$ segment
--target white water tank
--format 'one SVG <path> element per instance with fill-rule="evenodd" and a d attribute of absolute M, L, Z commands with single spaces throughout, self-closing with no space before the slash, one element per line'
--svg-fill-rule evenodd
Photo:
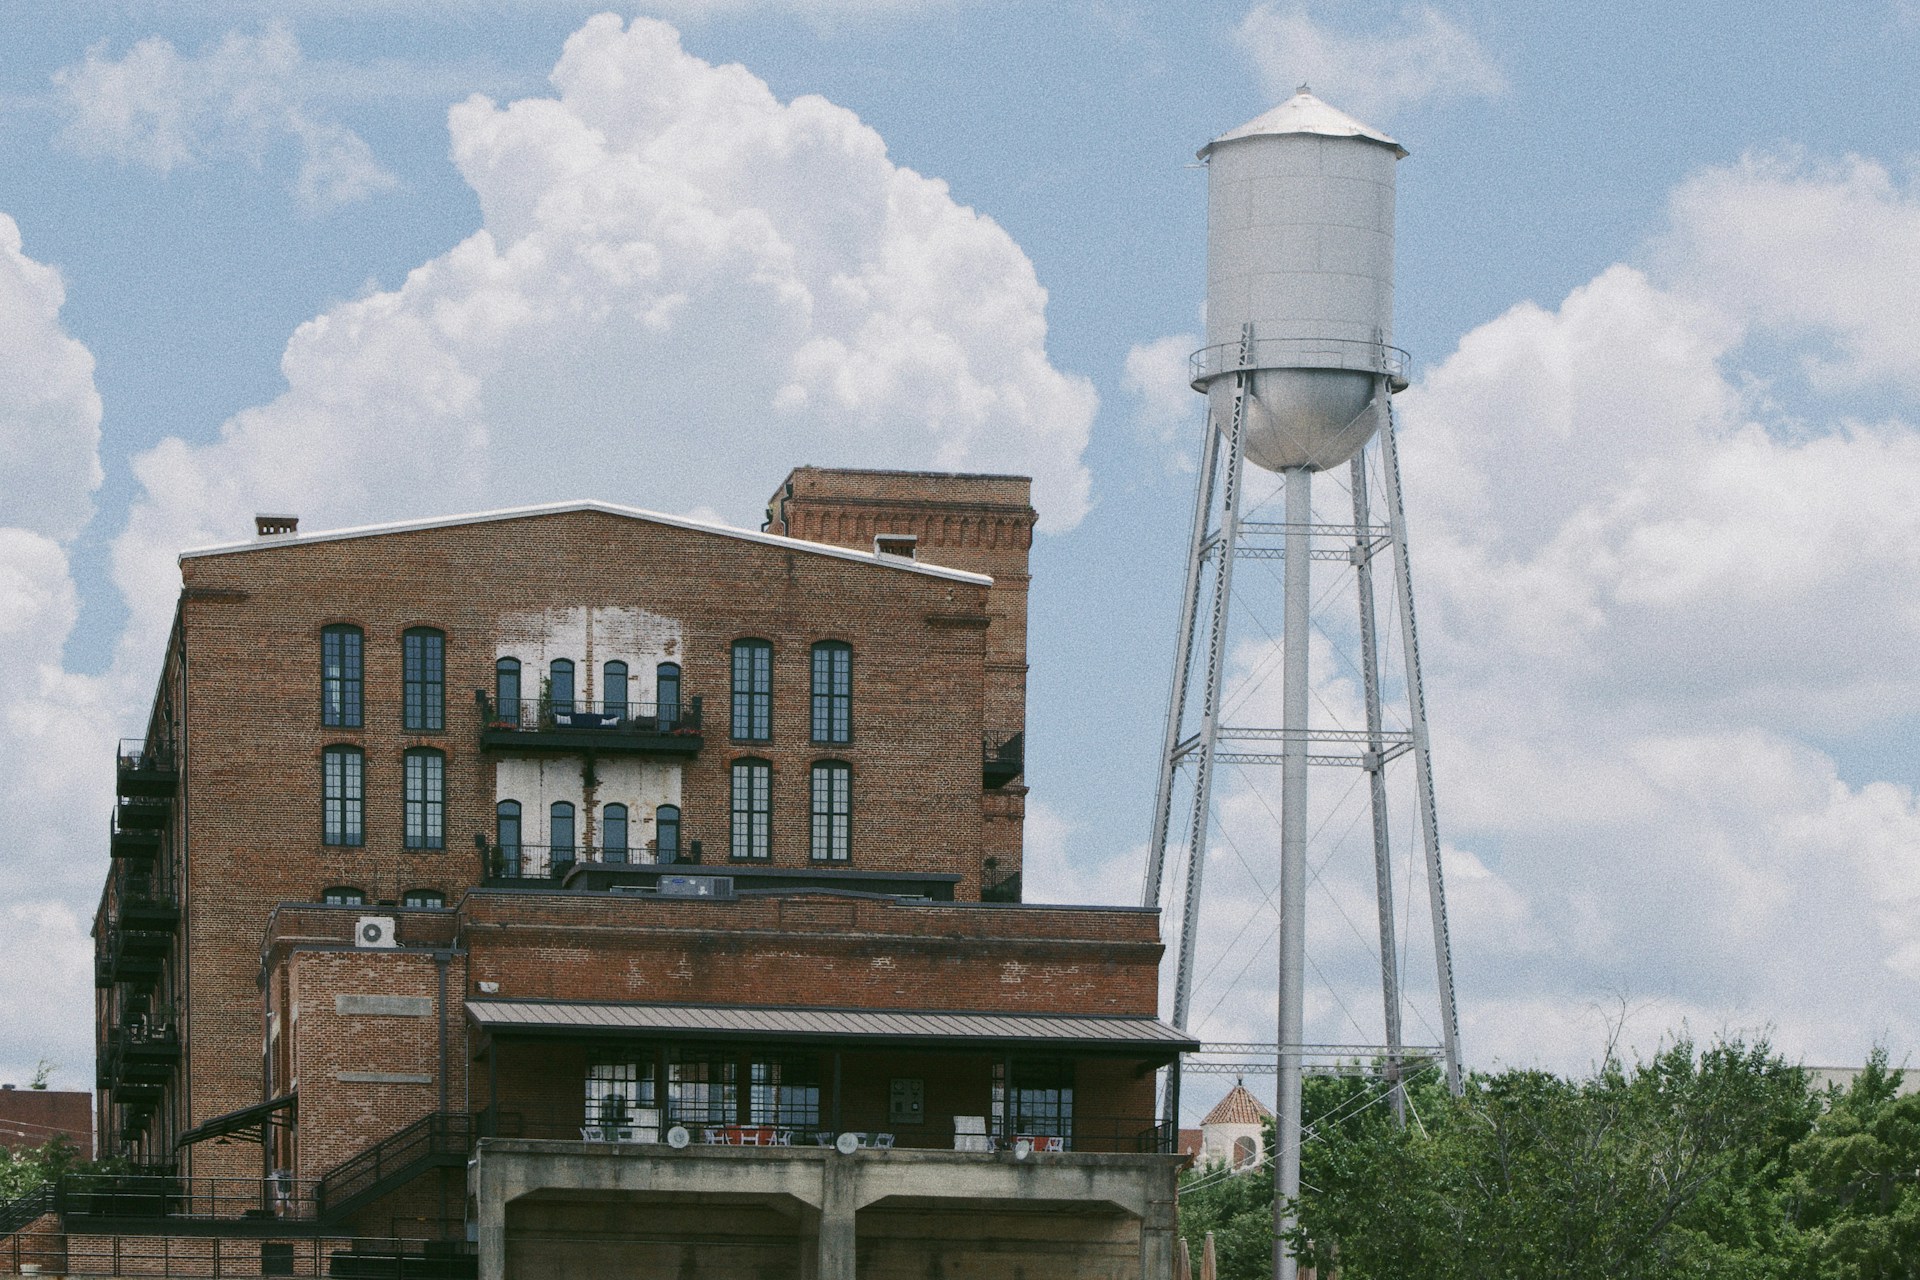
<path fill-rule="evenodd" d="M 1374 427 L 1374 414 L 1364 413 L 1380 373 L 1387 373 L 1396 391 L 1405 385 L 1404 354 L 1392 349 L 1395 165 L 1407 153 L 1393 139 L 1325 104 L 1303 88 L 1274 110 L 1208 143 L 1198 155 L 1209 164 L 1207 347 L 1194 356 L 1193 385 L 1208 394 L 1214 423 L 1224 431 L 1231 419 L 1238 369 L 1255 368 L 1244 431 L 1246 459 L 1270 471 L 1302 467 L 1320 471 L 1345 463 L 1364 446 Z M 1242 327 L 1252 324 L 1253 358 L 1241 365 Z"/>

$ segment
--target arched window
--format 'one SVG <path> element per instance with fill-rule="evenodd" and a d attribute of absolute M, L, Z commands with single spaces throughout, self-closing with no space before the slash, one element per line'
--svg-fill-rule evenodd
<path fill-rule="evenodd" d="M 771 764 L 765 760 L 748 758 L 734 761 L 731 770 L 731 795 L 730 856 L 737 859 L 765 860 L 770 857 L 771 802 Z"/>
<path fill-rule="evenodd" d="M 411 849 L 441 849 L 445 847 L 444 830 L 444 814 L 445 759 L 442 752 L 428 748 L 408 749 L 404 755 L 404 847 Z"/>
<path fill-rule="evenodd" d="M 849 764 L 838 761 L 818 761 L 813 764 L 811 772 L 811 858 L 816 861 L 843 862 L 850 859 L 851 771 Z"/>
<path fill-rule="evenodd" d="M 549 819 L 550 871 L 557 879 L 576 858 L 576 808 L 571 802 L 560 801 L 551 803 Z"/>
<path fill-rule="evenodd" d="M 499 859 L 499 874 L 509 878 L 516 878 L 520 875 L 522 842 L 522 805 L 516 800 L 501 800 L 496 805 L 496 841 Z"/>
<path fill-rule="evenodd" d="M 771 739 L 772 647 L 766 640 L 744 639 L 735 642 L 732 647 L 731 680 L 731 738 L 741 741 L 766 741 Z"/>
<path fill-rule="evenodd" d="M 445 907 L 445 894 L 436 890 L 416 890 L 407 890 L 402 896 L 402 906 L 412 909 L 440 909 Z"/>
<path fill-rule="evenodd" d="M 348 745 L 326 747 L 323 752 L 323 844 L 358 847 L 364 844 L 364 754 L 360 748 Z"/>
<path fill-rule="evenodd" d="M 823 642 L 813 646 L 811 653 L 811 738 L 816 743 L 847 743 L 851 741 L 851 647 L 843 642 Z"/>
<path fill-rule="evenodd" d="M 664 662 L 656 666 L 656 709 L 658 726 L 662 732 L 672 730 L 680 721 L 681 685 L 681 668 L 678 663 Z"/>
<path fill-rule="evenodd" d="M 623 721 L 629 717 L 628 694 L 628 665 L 622 661 L 611 661 L 604 664 L 602 686 L 602 711 L 606 715 Z"/>
<path fill-rule="evenodd" d="M 662 864 L 671 864 L 680 861 L 681 851 L 681 815 L 679 807 L 671 804 L 658 806 L 655 817 L 656 827 L 655 853 L 657 861 Z"/>
<path fill-rule="evenodd" d="M 603 807 L 601 826 L 603 861 L 610 863 L 624 863 L 628 860 L 629 826 L 629 810 L 625 804 L 611 803 Z"/>
<path fill-rule="evenodd" d="M 1241 1136 L 1234 1141 L 1233 1146 L 1232 1164 L 1236 1168 L 1247 1168 L 1255 1164 L 1258 1158 L 1258 1143 L 1252 1136 Z"/>
<path fill-rule="evenodd" d="M 322 724 L 329 727 L 360 728 L 363 722 L 363 634 L 359 627 L 344 624 L 327 626 L 322 631 Z"/>
<path fill-rule="evenodd" d="M 417 731 L 441 731 L 444 727 L 444 636 L 440 631 L 429 628 L 413 628 L 403 633 L 403 728 Z"/>
<path fill-rule="evenodd" d="M 574 709 L 575 689 L 574 683 L 575 665 L 570 659 L 556 659 L 550 662 L 546 695 L 549 710 L 556 716 L 569 716 Z"/>
<path fill-rule="evenodd" d="M 365 893 L 356 887 L 346 886 L 332 886 L 323 891 L 322 902 L 331 905 L 364 905 L 367 901 Z"/>
<path fill-rule="evenodd" d="M 495 676 L 495 718 L 499 723 L 518 726 L 521 722 L 520 706 L 521 700 L 521 663 L 516 657 L 501 657 L 496 661 Z"/>

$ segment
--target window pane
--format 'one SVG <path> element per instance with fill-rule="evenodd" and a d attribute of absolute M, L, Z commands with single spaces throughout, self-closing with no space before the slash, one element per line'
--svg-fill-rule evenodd
<path fill-rule="evenodd" d="M 556 802 L 550 806 L 550 835 L 549 842 L 553 862 L 556 869 L 563 862 L 573 861 L 575 845 L 575 806 L 569 802 Z"/>
<path fill-rule="evenodd" d="M 339 886 L 328 888 L 323 895 L 323 902 L 332 905 L 364 905 L 366 901 L 365 893 L 353 887 Z"/>
<path fill-rule="evenodd" d="M 678 861 L 680 850 L 680 810 L 676 805 L 662 805 L 656 811 L 656 860 L 661 863 L 672 863 Z"/>
<path fill-rule="evenodd" d="M 733 648 L 732 667 L 732 715 L 731 736 L 736 740 L 763 741 L 771 738 L 772 648 L 766 641 L 749 640 L 736 642 Z"/>
<path fill-rule="evenodd" d="M 359 846 L 364 843 L 364 757 L 357 747 L 326 748 L 323 754 L 323 843 L 330 845 Z"/>
<path fill-rule="evenodd" d="M 1002 1063 L 994 1063 L 993 1112 L 997 1126 L 1010 1115 L 1010 1136 L 1055 1136 L 1071 1139 L 1073 1125 L 1074 1079 L 1072 1062 L 1056 1060 L 1015 1060 L 1012 1064 L 1013 1083 L 1011 1111 L 1007 1110 L 1007 1094 Z"/>
<path fill-rule="evenodd" d="M 408 908 L 420 909 L 441 908 L 445 905 L 444 895 L 438 891 L 414 890 L 403 894 L 403 905 Z"/>
<path fill-rule="evenodd" d="M 520 724 L 521 676 L 521 663 L 516 659 L 507 657 L 497 660 L 496 667 L 495 715 L 500 722 L 511 725 Z"/>
<path fill-rule="evenodd" d="M 571 714 L 574 708 L 574 662 L 566 659 L 556 659 L 550 664 L 547 694 L 547 700 L 552 713 L 563 715 Z"/>
<path fill-rule="evenodd" d="M 403 724 L 408 730 L 437 731 L 444 728 L 444 637 L 437 631 L 422 628 L 408 631 L 403 637 Z"/>
<path fill-rule="evenodd" d="M 764 761 L 737 761 L 732 768 L 731 856 L 738 858 L 764 859 L 770 857 L 770 765 Z"/>
<path fill-rule="evenodd" d="M 327 726 L 359 728 L 362 724 L 363 690 L 363 638 L 360 629 L 348 626 L 333 626 L 324 629 L 322 635 L 322 700 L 323 724 Z"/>
<path fill-rule="evenodd" d="M 640 1109 L 655 1109 L 655 1065 L 653 1059 L 615 1058 L 595 1062 L 588 1065 L 585 1083 L 585 1107 L 584 1124 L 601 1128 L 609 1138 L 617 1138 L 619 1129 L 635 1125 L 639 1118 L 636 1114 Z"/>
<path fill-rule="evenodd" d="M 851 741 L 851 649 L 846 645 L 835 641 L 815 645 L 812 651 L 811 736 L 815 742 L 845 743 Z"/>
<path fill-rule="evenodd" d="M 664 731 L 672 728 L 680 719 L 680 699 L 681 667 L 676 663 L 661 663 L 656 670 L 656 701 L 659 727 Z"/>
<path fill-rule="evenodd" d="M 820 1122 L 820 1082 L 816 1059 L 805 1054 L 754 1060 L 750 1065 L 749 1119 L 751 1124 L 808 1130 L 817 1128 Z"/>
<path fill-rule="evenodd" d="M 602 709 L 605 714 L 625 719 L 628 715 L 628 669 L 626 663 L 616 661 L 606 663 L 603 672 Z"/>
<path fill-rule="evenodd" d="M 845 861 L 850 857 L 851 769 L 845 763 L 820 761 L 813 766 L 811 780 L 811 856 L 816 860 Z"/>
<path fill-rule="evenodd" d="M 518 801 L 506 800 L 498 803 L 496 810 L 496 841 L 499 851 L 500 873 L 509 877 L 519 876 L 522 839 L 522 809 Z"/>
<path fill-rule="evenodd" d="M 406 848 L 425 849 L 444 848 L 444 758 L 440 752 L 427 749 L 416 749 L 406 752 L 404 786 L 404 843 Z"/>
<path fill-rule="evenodd" d="M 622 863 L 627 860 L 628 840 L 628 808 L 622 804 L 609 804 L 603 809 L 602 826 L 602 840 L 604 860 L 611 863 Z"/>
<path fill-rule="evenodd" d="M 724 1126 L 737 1124 L 737 1062 L 730 1056 L 702 1054 L 675 1050 L 667 1061 L 669 1122 L 697 1126 Z"/>

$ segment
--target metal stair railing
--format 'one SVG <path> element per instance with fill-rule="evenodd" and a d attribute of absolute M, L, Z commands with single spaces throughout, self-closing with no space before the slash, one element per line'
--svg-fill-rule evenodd
<path fill-rule="evenodd" d="M 474 1118 L 466 1113 L 433 1113 L 376 1143 L 332 1169 L 320 1179 L 315 1194 L 319 1215 L 324 1219 L 336 1219 L 407 1183 L 432 1167 L 464 1163 L 472 1151 L 475 1134 Z"/>
<path fill-rule="evenodd" d="M 41 1216 L 55 1211 L 58 1206 L 58 1187 L 56 1182 L 47 1182 L 22 1195 L 0 1203 L 0 1237 L 13 1235 Z"/>

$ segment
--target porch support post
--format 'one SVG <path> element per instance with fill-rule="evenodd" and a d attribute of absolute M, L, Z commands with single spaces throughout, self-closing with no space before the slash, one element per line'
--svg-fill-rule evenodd
<path fill-rule="evenodd" d="M 816 1280 L 855 1280 L 857 1255 L 856 1221 L 861 1170 L 861 1155 L 845 1156 L 831 1149 L 822 1164 L 821 1206 L 819 1220 Z"/>

